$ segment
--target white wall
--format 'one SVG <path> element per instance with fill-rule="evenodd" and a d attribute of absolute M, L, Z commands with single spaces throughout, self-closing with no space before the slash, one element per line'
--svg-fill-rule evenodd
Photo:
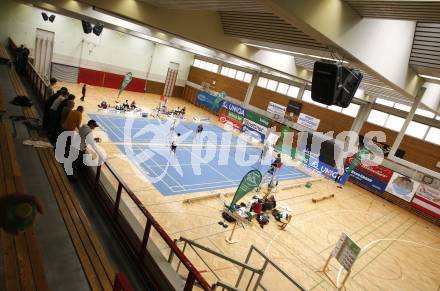
<path fill-rule="evenodd" d="M 56 20 L 52 23 L 43 21 L 41 14 L 42 10 L 9 0 L 0 0 L 0 25 L 1 29 L 0 36 L 3 43 L 9 35 L 18 44 L 25 44 L 31 51 L 31 58 L 33 54 L 33 49 L 35 45 L 36 28 L 44 29 L 55 32 L 55 38 L 53 62 L 80 67 L 120 74 L 124 74 L 129 71 L 136 77 L 145 79 L 149 68 L 152 54 L 154 53 L 151 69 L 152 80 L 163 82 L 166 76 L 169 61 L 178 62 L 180 66 L 177 85 L 182 85 L 186 80 L 189 70 L 194 58 L 193 54 L 161 45 L 154 46 L 153 42 L 105 28 L 100 37 L 90 34 L 84 34 L 81 23 L 79 20 L 56 14 Z"/>

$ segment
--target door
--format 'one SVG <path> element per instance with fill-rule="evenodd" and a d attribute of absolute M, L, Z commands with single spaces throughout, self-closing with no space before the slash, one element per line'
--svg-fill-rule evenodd
<path fill-rule="evenodd" d="M 166 78 L 165 83 L 165 85 L 163 95 L 168 97 L 171 96 L 172 96 L 175 85 L 177 78 L 179 66 L 179 64 L 174 62 L 170 62 Z"/>
<path fill-rule="evenodd" d="M 34 64 L 36 70 L 45 80 L 49 80 L 50 76 L 51 66 L 53 54 L 53 50 L 54 40 L 55 33 L 53 32 L 44 30 L 37 28 L 36 35 L 34 55 L 35 53 Z"/>

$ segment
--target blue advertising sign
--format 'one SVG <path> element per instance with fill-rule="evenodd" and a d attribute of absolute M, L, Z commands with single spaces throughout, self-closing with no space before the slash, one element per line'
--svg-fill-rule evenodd
<path fill-rule="evenodd" d="M 203 106 L 211 108 L 212 111 L 216 113 L 218 112 L 221 106 L 224 101 L 221 97 L 222 96 L 216 96 L 212 95 L 207 92 L 203 91 L 198 91 L 197 96 L 197 104 Z"/>
<path fill-rule="evenodd" d="M 258 140 L 263 143 L 265 139 L 265 135 L 264 134 L 259 132 L 252 128 L 247 126 L 248 125 L 243 125 L 242 130 L 243 133 L 245 133 L 250 136 Z"/>
<path fill-rule="evenodd" d="M 242 116 L 245 116 L 245 110 L 244 108 L 240 106 L 225 100 L 224 100 L 222 104 L 222 107 L 226 109 Z"/>
<path fill-rule="evenodd" d="M 382 193 L 386 190 L 387 183 L 373 176 L 363 172 L 357 169 L 353 169 L 350 175 L 350 179 L 355 181 L 371 189 L 379 192 Z"/>
<path fill-rule="evenodd" d="M 320 161 L 319 162 L 319 158 L 309 156 L 307 161 L 305 164 L 307 167 L 321 174 L 327 178 L 333 180 L 337 178 L 338 174 L 338 170 L 335 168 Z M 338 183 L 342 185 L 345 184 L 348 179 L 349 175 L 348 174 L 344 174 L 340 179 Z"/>

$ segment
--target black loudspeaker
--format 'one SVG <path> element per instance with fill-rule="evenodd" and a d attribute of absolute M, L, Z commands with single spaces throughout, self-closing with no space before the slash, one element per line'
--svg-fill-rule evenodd
<path fill-rule="evenodd" d="M 44 21 L 47 21 L 49 19 L 48 15 L 44 12 L 40 13 L 42 14 L 42 17 Z"/>
<path fill-rule="evenodd" d="M 49 18 L 49 20 L 52 24 L 54 21 L 56 16 L 55 15 L 51 15 Z"/>
<path fill-rule="evenodd" d="M 355 93 L 359 86 L 363 76 L 359 70 L 354 69 L 350 69 L 338 63 L 322 62 L 315 62 L 314 67 L 312 83 L 312 89 L 311 94 L 314 101 L 327 105 L 335 105 L 346 108 L 350 104 Z"/>
<path fill-rule="evenodd" d="M 339 86 L 338 91 L 339 91 L 337 99 L 335 105 L 345 108 L 349 106 L 361 82 L 363 75 L 359 70 L 355 69 L 349 69 L 345 67 L 342 67 L 342 82 Z"/>
<path fill-rule="evenodd" d="M 339 78 L 341 77 L 341 66 L 335 63 L 319 62 L 315 62 L 314 66 L 312 82 L 311 93 L 312 100 L 320 103 L 328 105 L 334 105 L 337 99 L 337 93 L 338 83 L 340 82 Z"/>
<path fill-rule="evenodd" d="M 93 29 L 93 33 L 98 36 L 101 34 L 104 27 L 105 26 L 101 23 L 97 23 L 94 27 Z"/>
<path fill-rule="evenodd" d="M 84 33 L 88 34 L 92 32 L 92 27 L 91 23 L 86 21 L 82 20 L 82 25 Z"/>

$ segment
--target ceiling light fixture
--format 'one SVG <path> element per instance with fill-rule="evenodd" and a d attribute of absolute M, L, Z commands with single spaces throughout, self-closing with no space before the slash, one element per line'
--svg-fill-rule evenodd
<path fill-rule="evenodd" d="M 424 78 L 429 79 L 440 81 L 440 77 L 436 77 L 427 75 L 419 74 L 419 76 Z"/>
<path fill-rule="evenodd" d="M 343 61 L 331 58 L 324 57 L 315 55 L 306 54 L 298 52 L 295 52 L 287 50 L 275 48 L 268 47 L 254 44 L 248 43 L 242 43 L 246 45 L 264 49 L 269 50 L 271 50 L 285 53 L 290 54 L 304 56 L 319 59 L 329 60 L 338 62 L 347 63 L 349 63 L 347 61 Z"/>

